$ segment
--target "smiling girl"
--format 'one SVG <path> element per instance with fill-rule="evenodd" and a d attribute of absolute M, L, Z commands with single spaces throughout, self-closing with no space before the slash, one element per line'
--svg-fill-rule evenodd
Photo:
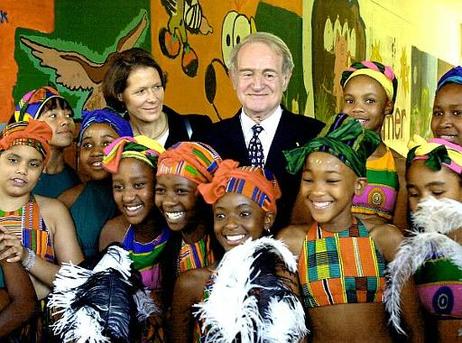
<path fill-rule="evenodd" d="M 268 235 L 276 214 L 276 199 L 280 197 L 280 191 L 274 176 L 269 171 L 256 167 L 238 167 L 237 161 L 225 160 L 220 165 L 211 183 L 199 185 L 199 190 L 207 203 L 213 204 L 215 236 L 226 252 L 220 264 L 216 263 L 206 268 L 192 270 L 181 274 L 176 282 L 173 300 L 170 336 L 172 342 L 201 342 L 232 341 L 238 337 L 247 342 L 297 342 L 305 333 L 303 310 L 294 293 L 288 265 L 292 265 L 292 273 L 296 271 L 295 260 L 288 250 L 272 239 L 258 240 L 263 236 Z M 192 305 L 198 302 L 199 313 L 195 314 L 198 322 L 194 322 L 193 309 Z M 273 302 L 279 304 L 279 313 L 271 312 Z M 283 325 L 278 326 L 282 319 L 278 315 L 284 316 Z"/>
<path fill-rule="evenodd" d="M 213 175 L 221 162 L 221 157 L 208 145 L 198 142 L 180 142 L 165 151 L 159 158 L 157 174 L 157 182 L 155 188 L 155 204 L 163 215 L 168 226 L 172 232 L 172 237 L 167 244 L 167 255 L 170 261 L 166 263 L 170 265 L 168 287 L 172 292 L 174 280 L 180 273 L 192 269 L 205 267 L 212 264 L 220 253 L 212 233 L 212 219 L 209 206 L 205 204 L 198 190 L 198 185 L 209 183 L 212 179 Z"/>
<path fill-rule="evenodd" d="M 392 223 L 402 230 L 407 229 L 407 199 L 405 179 L 405 158 L 387 146 L 381 139 L 380 144 L 367 160 L 367 185 L 362 195 L 355 195 L 353 201 L 353 212 L 361 218 L 373 219 L 378 223 L 383 222 Z M 392 115 L 397 94 L 398 81 L 391 68 L 378 62 L 370 61 L 364 61 L 352 64 L 348 69 L 343 72 L 340 83 L 343 89 L 344 102 L 342 111 L 356 119 L 366 128 L 381 134 L 385 116 Z"/>
<path fill-rule="evenodd" d="M 76 186 L 62 193 L 58 198 L 69 208 L 76 227 L 77 235 L 85 257 L 94 257 L 98 251 L 98 240 L 100 232 L 106 222 L 116 214 L 117 208 L 112 195 L 111 174 L 103 168 L 104 149 L 120 136 L 131 136 L 132 132 L 129 124 L 117 113 L 107 108 L 90 111 L 83 111 L 78 140 L 78 163 L 79 173 L 83 183 Z"/>
<path fill-rule="evenodd" d="M 151 292 L 151 296 L 162 312 L 164 308 L 162 298 L 164 276 L 161 272 L 161 266 L 160 262 L 165 250 L 166 243 L 170 236 L 170 232 L 165 224 L 154 203 L 155 175 L 159 154 L 164 151 L 163 147 L 156 141 L 144 136 L 122 137 L 115 140 L 105 148 L 104 166 L 112 175 L 112 186 L 114 200 L 121 214 L 113 219 L 109 220 L 103 227 L 99 240 L 99 246 L 100 252 L 113 242 L 121 243 L 122 247 L 129 252 L 135 269 L 141 273 L 143 283 Z M 162 314 L 159 318 L 152 317 L 149 325 L 143 334 L 143 340 L 149 341 L 156 339 L 163 340 L 162 321 Z"/>
<path fill-rule="evenodd" d="M 366 159 L 377 147 L 380 142 L 377 133 L 366 129 L 357 121 L 343 114 L 337 117 L 326 136 L 315 138 L 304 146 L 285 153 L 288 163 L 288 170 L 294 173 L 302 169 L 302 178 L 300 188 L 306 206 L 315 221 L 312 225 L 296 225 L 284 229 L 278 236 L 298 258 L 299 281 L 302 287 L 306 313 L 311 320 L 314 342 L 354 341 L 391 342 L 393 338 L 387 328 L 386 313 L 381 299 L 386 286 L 384 275 L 385 265 L 394 258 L 395 251 L 402 239 L 400 231 L 395 226 L 384 224 L 373 224 L 352 214 L 353 197 L 361 194 L 366 184 Z M 416 313 L 417 302 L 411 288 L 407 288 L 402 300 L 405 317 L 409 326 L 408 332 L 411 340 L 417 341 L 422 338 L 419 318 Z"/>
<path fill-rule="evenodd" d="M 75 124 L 73 118 L 74 114 L 70 105 L 58 92 L 55 88 L 49 86 L 45 86 L 26 93 L 22 98 L 17 105 L 13 116 L 9 122 L 27 121 L 33 119 L 46 122 L 52 130 L 53 135 L 49 143 L 50 147 L 50 155 L 47 164 L 44 166 L 42 174 L 34 190 L 34 194 L 56 198 L 64 191 L 80 183 L 79 177 L 72 167 L 65 162 L 65 149 L 71 146 L 74 138 Z"/>
<path fill-rule="evenodd" d="M 434 101 L 432 118 L 431 123 L 431 127 L 433 134 L 436 138 L 441 138 L 453 143 L 460 145 L 462 145 L 462 66 L 458 66 L 453 68 L 443 75 L 438 82 Z"/>

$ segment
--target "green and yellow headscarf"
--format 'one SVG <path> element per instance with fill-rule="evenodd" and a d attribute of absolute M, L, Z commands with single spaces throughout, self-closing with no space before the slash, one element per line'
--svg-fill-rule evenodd
<path fill-rule="evenodd" d="M 316 138 L 310 141 L 304 146 L 288 151 L 283 152 L 287 161 L 287 169 L 289 173 L 294 174 L 301 170 L 305 162 L 306 157 L 313 152 L 326 152 L 338 158 L 346 165 L 354 171 L 357 176 L 366 177 L 366 162 L 368 157 L 373 153 L 380 143 L 380 138 L 377 133 L 365 128 L 355 119 L 342 113 L 337 115 L 336 119 L 325 136 Z"/>

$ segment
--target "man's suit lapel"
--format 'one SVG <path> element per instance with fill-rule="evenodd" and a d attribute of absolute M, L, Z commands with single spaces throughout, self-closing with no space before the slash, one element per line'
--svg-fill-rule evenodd
<path fill-rule="evenodd" d="M 291 125 L 290 115 L 284 110 L 283 110 L 281 118 L 275 133 L 265 165 L 266 166 L 272 167 L 280 163 L 281 150 L 286 149 L 293 146 L 293 139 L 292 135 L 293 133 L 293 129 Z"/>

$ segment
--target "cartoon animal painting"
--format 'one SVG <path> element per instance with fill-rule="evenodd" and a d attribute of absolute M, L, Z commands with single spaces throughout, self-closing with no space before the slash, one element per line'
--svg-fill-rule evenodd
<path fill-rule="evenodd" d="M 352 61 L 364 60 L 366 56 L 366 47 L 365 24 L 360 14 L 360 8 L 357 0 L 314 0 L 311 25 L 312 29 L 312 55 L 313 85 L 316 118 L 326 121 L 336 112 L 341 109 L 342 93 L 339 83 L 342 71 L 347 68 Z"/>
<path fill-rule="evenodd" d="M 292 1 L 289 9 L 286 2 L 272 1 L 260 2 L 255 15 L 256 26 L 258 31 L 270 32 L 282 38 L 285 42 L 291 51 L 295 67 L 292 72 L 291 80 L 281 102 L 284 107 L 295 113 L 310 115 L 315 115 L 312 111 L 307 108 L 308 91 L 305 85 L 304 76 L 306 71 L 306 67 L 303 62 L 303 40 L 301 35 L 296 33 L 303 32 L 302 5 L 302 1 Z M 292 29 L 288 30 L 289 26 Z"/>
<path fill-rule="evenodd" d="M 212 106 L 218 118 L 223 120 L 221 113 L 225 112 L 227 97 L 225 94 L 229 94 L 232 90 L 229 83 L 222 82 L 218 85 L 218 80 L 224 80 L 229 77 L 228 72 L 228 60 L 231 50 L 244 38 L 251 33 L 256 32 L 256 27 L 254 17 L 249 18 L 245 15 L 233 10 L 227 13 L 223 21 L 221 33 L 221 58 L 214 58 L 209 64 L 206 69 L 205 82 L 204 87 L 207 100 Z"/>
<path fill-rule="evenodd" d="M 340 84 L 342 73 L 350 64 L 350 59 L 351 53 L 348 46 L 348 39 L 346 35 L 342 33 L 338 32 L 335 34 L 334 55 L 335 55 L 334 70 L 333 69 L 334 74 L 332 90 L 332 94 L 334 95 L 336 102 L 336 112 L 340 112 L 342 108 L 342 103 L 343 91 Z M 345 26 L 346 31 L 349 29 Z"/>
<path fill-rule="evenodd" d="M 399 60 L 400 62 L 400 71 L 399 82 L 400 88 L 404 94 L 404 98 L 408 96 L 410 83 L 409 76 L 410 72 L 409 71 L 410 67 L 408 61 L 406 48 L 404 46 L 401 51 L 401 55 Z"/>
<path fill-rule="evenodd" d="M 170 17 L 166 28 L 161 29 L 159 36 L 159 42 L 163 54 L 173 59 L 177 57 L 181 51 L 181 67 L 184 73 L 191 77 L 195 77 L 197 73 L 199 61 L 198 57 L 195 51 L 190 45 L 188 39 L 188 32 L 195 34 L 201 34 L 206 35 L 214 31 L 203 14 L 202 8 L 198 0 L 160 0 Z"/>
<path fill-rule="evenodd" d="M 102 63 L 92 61 L 82 54 L 76 51 L 63 51 L 51 45 L 44 44 L 24 36 L 20 38 L 21 43 L 31 51 L 32 55 L 40 61 L 41 67 L 54 69 L 56 77 L 56 82 L 61 85 L 72 91 L 80 90 L 89 92 L 82 109 L 89 110 L 104 107 L 106 103 L 103 96 L 101 87 L 104 76 L 116 52 L 122 51 L 135 47 L 146 30 L 148 26 L 147 12 L 143 10 L 139 21 L 128 33 L 119 39 L 115 46 L 115 50 L 108 53 Z"/>

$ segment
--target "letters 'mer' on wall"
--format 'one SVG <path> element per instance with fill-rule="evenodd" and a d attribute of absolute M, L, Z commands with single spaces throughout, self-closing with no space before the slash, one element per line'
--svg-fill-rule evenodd
<path fill-rule="evenodd" d="M 294 57 L 295 67 L 291 82 L 284 98 L 284 105 L 294 112 L 326 120 L 342 108 L 342 93 L 339 84 L 341 73 L 354 60 L 373 59 L 392 66 L 399 80 L 398 96 L 393 115 L 386 118 L 382 134 L 386 141 L 403 154 L 411 132 L 429 137 L 429 124 L 434 93 L 437 78 L 454 64 L 460 63 L 460 42 L 462 14 L 462 5 L 448 1 L 435 2 L 428 0 L 381 4 L 371 0 L 238 0 L 218 2 L 214 0 L 141 0 L 61 1 L 5 0 L 0 3 L 0 70 L 4 79 L 0 92 L 3 100 L 0 104 L 0 122 L 6 122 L 11 114 L 13 105 L 27 90 L 52 82 L 71 103 L 78 118 L 81 110 L 101 107 L 105 104 L 101 91 L 101 81 L 114 53 L 135 46 L 149 50 L 168 74 L 165 103 L 182 113 L 205 113 L 215 121 L 234 115 L 239 106 L 228 75 L 227 61 L 231 48 L 252 31 L 268 31 L 278 35 L 286 41 Z M 444 34 L 445 40 L 436 38 Z"/>

